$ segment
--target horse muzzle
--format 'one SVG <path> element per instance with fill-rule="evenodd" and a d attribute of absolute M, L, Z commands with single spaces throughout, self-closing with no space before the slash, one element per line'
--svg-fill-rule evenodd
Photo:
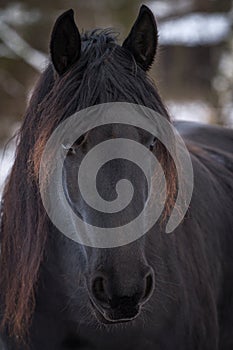
<path fill-rule="evenodd" d="M 112 278 L 108 279 L 106 275 L 98 273 L 92 280 L 91 285 L 91 289 L 89 292 L 90 301 L 97 319 L 100 323 L 111 324 L 127 322 L 133 321 L 135 319 L 139 316 L 142 306 L 148 302 L 154 290 L 154 274 L 151 268 L 147 267 L 145 274 L 141 278 L 137 280 L 137 284 L 129 285 L 131 283 L 126 281 L 123 287 L 119 289 L 117 285 Z"/>

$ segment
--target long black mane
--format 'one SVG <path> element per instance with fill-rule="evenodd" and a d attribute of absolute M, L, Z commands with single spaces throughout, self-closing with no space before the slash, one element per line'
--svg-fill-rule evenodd
<path fill-rule="evenodd" d="M 38 173 L 41 156 L 45 145 L 49 137 L 59 123 L 77 111 L 97 104 L 116 101 L 130 102 L 146 106 L 158 112 L 168 119 L 168 114 L 152 82 L 147 76 L 145 71 L 137 65 L 133 56 L 124 48 L 118 45 L 113 30 L 96 30 L 83 34 L 82 39 L 82 52 L 80 60 L 71 67 L 64 75 L 60 76 L 54 71 L 52 64 L 49 64 L 37 83 L 26 113 L 23 123 L 18 135 L 18 144 L 15 162 L 10 176 L 6 185 L 3 198 L 5 204 L 2 208 L 1 253 L 0 265 L 1 269 L 1 277 L 0 284 L 4 307 L 2 321 L 3 327 L 7 327 L 9 333 L 15 336 L 22 337 L 28 328 L 35 305 L 35 293 L 40 267 L 44 254 L 47 235 L 51 224 L 47 217 L 41 201 L 38 183 Z M 168 154 L 165 149 L 161 152 L 163 156 L 165 169 L 172 178 L 172 172 Z M 174 185 L 171 180 L 171 192 Z"/>

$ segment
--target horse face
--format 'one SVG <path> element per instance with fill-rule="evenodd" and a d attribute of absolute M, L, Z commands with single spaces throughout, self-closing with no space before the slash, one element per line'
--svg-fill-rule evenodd
<path fill-rule="evenodd" d="M 149 148 L 153 146 L 154 140 L 153 136 L 135 127 L 118 124 L 96 127 L 80 138 L 71 146 L 63 145 L 68 151 L 63 170 L 63 186 L 67 201 L 74 212 L 86 225 L 85 233 L 88 237 L 92 247 L 75 243 L 68 240 L 59 245 L 59 262 L 64 255 L 63 264 L 66 269 L 65 274 L 71 276 L 72 281 L 76 281 L 88 300 L 88 305 L 92 307 L 99 321 L 106 323 L 114 323 L 133 320 L 139 314 L 142 306 L 149 300 L 154 288 L 154 274 L 146 259 L 145 243 L 143 238 L 126 245 L 119 244 L 116 248 L 93 248 L 100 245 L 94 243 L 97 239 L 96 226 L 107 229 L 116 228 L 116 233 L 121 231 L 121 227 L 135 219 L 143 209 L 148 196 L 148 186 L 146 177 L 141 169 L 133 163 L 121 157 L 103 162 L 96 175 L 96 189 L 99 195 L 99 200 L 95 201 L 97 208 L 102 198 L 107 208 L 122 195 L 126 197 L 124 191 L 119 191 L 119 183 L 126 180 L 130 181 L 133 189 L 130 201 L 121 201 L 127 204 L 118 210 L 112 212 L 101 210 L 88 204 L 84 197 L 86 191 L 79 190 L 78 173 L 86 155 L 90 153 L 93 148 L 107 140 L 121 138 L 134 140 Z M 118 70 L 113 74 L 109 72 L 109 77 L 114 79 L 113 85 L 107 78 L 102 89 L 99 85 L 94 89 L 88 81 L 87 88 L 91 97 L 80 103 L 86 95 L 86 91 L 76 100 L 83 106 L 91 106 L 101 103 L 118 101 L 135 102 L 133 96 L 137 93 L 134 75 L 128 73 L 137 66 L 140 71 L 140 77 L 146 78 L 145 72 L 148 71 L 153 62 L 157 46 L 157 27 L 152 13 L 146 6 L 142 6 L 137 19 L 128 36 L 124 41 L 121 47 L 108 40 L 104 43 L 100 40 L 86 40 L 82 38 L 74 21 L 72 10 L 68 11 L 58 18 L 53 30 L 50 45 L 51 59 L 58 81 L 66 80 L 66 73 L 71 69 L 79 68 L 78 76 L 85 80 L 84 75 L 92 78 L 93 83 L 102 81 L 106 75 L 101 73 L 99 57 L 101 56 L 102 68 L 108 67 L 108 60 L 114 58 L 118 63 L 120 68 L 125 65 L 121 79 L 131 79 L 128 88 L 123 91 L 118 88 L 112 91 L 117 81 Z M 100 163 L 105 158 L 101 151 L 96 151 L 94 160 L 86 170 L 89 179 L 93 163 Z M 123 142 L 117 145 L 122 154 L 127 153 Z M 79 235 L 84 233 L 74 227 L 75 232 Z M 103 55 L 103 49 L 108 54 L 115 52 L 115 55 Z M 98 90 L 98 100 L 94 99 L 96 90 Z M 126 97 L 128 90 L 132 92 L 132 96 Z M 87 70 L 83 76 L 83 66 Z M 75 295 L 76 288 L 70 292 Z M 95 79 L 97 72 L 101 75 Z M 135 101 L 145 101 L 140 98 Z"/>
<path fill-rule="evenodd" d="M 142 238 L 132 243 L 114 248 L 97 248 L 82 246 L 81 250 L 75 249 L 73 245 L 81 246 L 71 241 L 72 249 L 69 254 L 71 259 L 78 258 L 81 253 L 83 264 L 77 263 L 72 262 L 69 267 L 69 273 L 77 274 L 76 270 L 82 268 L 81 273 L 86 294 L 98 320 L 105 323 L 113 323 L 129 321 L 135 318 L 139 315 L 142 305 L 149 300 L 154 288 L 154 273 L 146 260 L 145 240 Z M 98 145 L 106 141 L 121 138 L 134 140 L 149 148 L 153 147 L 154 139 L 152 135 L 135 127 L 118 124 L 110 125 L 110 124 L 93 129 L 78 139 L 70 148 L 65 160 L 63 173 L 64 177 L 64 190 L 68 203 L 77 216 L 93 227 L 103 227 L 107 229 L 115 227 L 119 233 L 122 226 L 133 220 L 143 210 L 148 193 L 147 180 L 141 169 L 131 162 L 125 159 L 113 159 L 104 164 L 98 171 L 96 179 L 96 188 L 100 195 L 108 203 L 112 203 L 120 194 L 116 190 L 118 182 L 123 179 L 130 181 L 134 189 L 132 200 L 127 206 L 118 212 L 108 213 L 94 209 L 86 203 L 80 190 L 77 178 L 81 164 L 85 156 Z M 87 229 L 86 234 L 95 245 L 95 229 L 90 231 Z M 103 154 L 97 152 L 95 156 L 96 161 L 102 160 Z M 122 152 L 126 151 L 122 148 Z"/>

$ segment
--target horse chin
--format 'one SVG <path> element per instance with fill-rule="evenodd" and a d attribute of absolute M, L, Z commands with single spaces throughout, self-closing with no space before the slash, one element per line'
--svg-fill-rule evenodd
<path fill-rule="evenodd" d="M 122 317 L 118 318 L 114 318 L 112 314 L 111 316 L 110 313 L 101 310 L 101 312 L 99 309 L 92 300 L 90 300 L 94 313 L 95 316 L 98 322 L 105 325 L 113 325 L 124 324 L 132 322 L 138 317 L 140 313 L 140 309 L 135 309 L 134 313 L 129 317 L 124 317 L 122 314 Z"/>

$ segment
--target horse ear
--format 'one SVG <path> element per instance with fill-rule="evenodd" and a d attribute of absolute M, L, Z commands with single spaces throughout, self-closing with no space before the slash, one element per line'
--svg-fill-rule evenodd
<path fill-rule="evenodd" d="M 158 34 L 156 22 L 153 14 L 150 9 L 146 5 L 142 5 L 138 16 L 128 36 L 124 41 L 122 46 L 130 51 L 133 55 L 137 63 L 146 71 L 150 68 L 154 60 L 158 42 Z"/>
<path fill-rule="evenodd" d="M 56 21 L 53 29 L 51 37 L 50 46 L 51 59 L 55 69 L 60 76 L 67 71 L 71 65 L 72 65 L 79 59 L 81 51 L 81 39 L 79 31 L 75 23 L 74 18 L 74 11 L 71 9 L 62 14 Z"/>

